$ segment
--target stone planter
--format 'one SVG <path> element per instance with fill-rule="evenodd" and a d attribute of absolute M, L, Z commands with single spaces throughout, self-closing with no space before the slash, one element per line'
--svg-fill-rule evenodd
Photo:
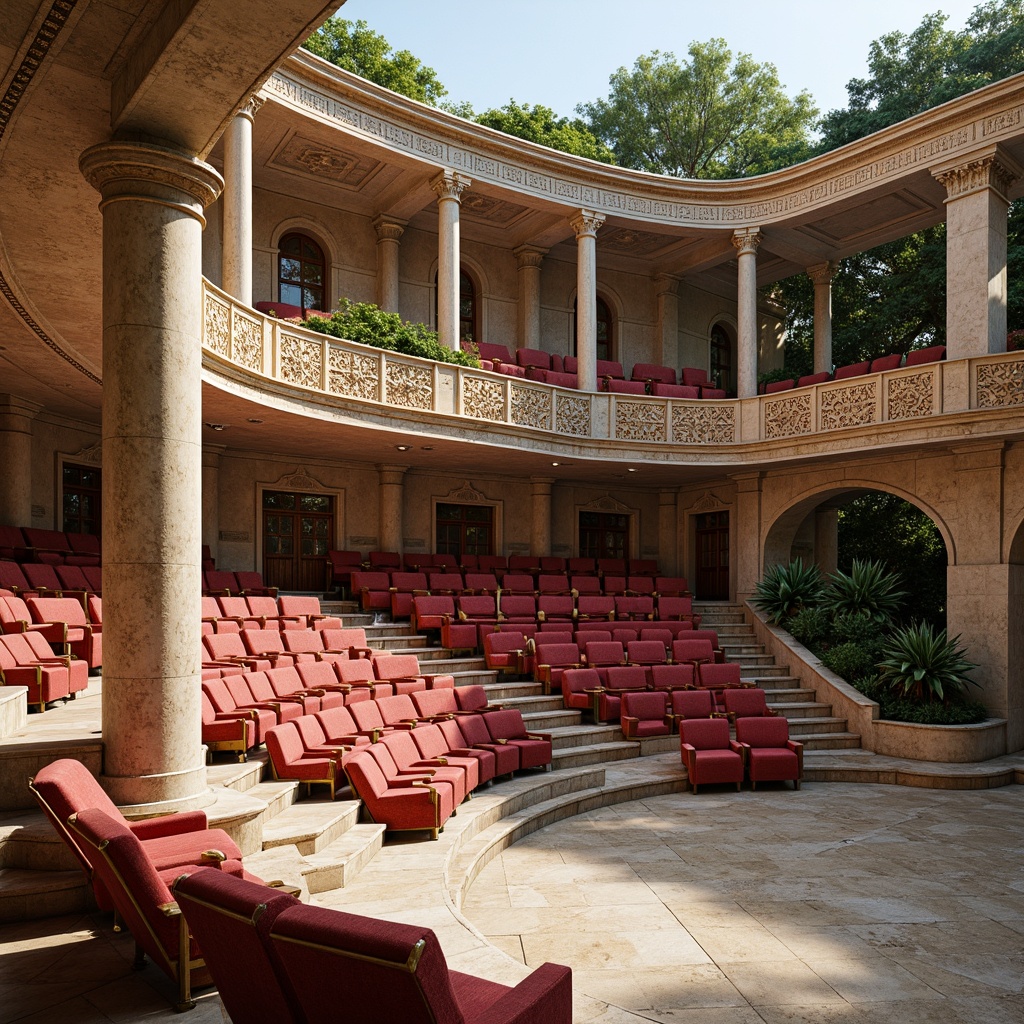
<path fill-rule="evenodd" d="M 1006 754 L 1006 721 L 1002 719 L 988 719 L 984 722 L 970 725 L 929 725 L 878 719 L 872 723 L 872 745 L 875 752 L 884 755 L 922 761 L 950 763 L 982 762 Z"/>

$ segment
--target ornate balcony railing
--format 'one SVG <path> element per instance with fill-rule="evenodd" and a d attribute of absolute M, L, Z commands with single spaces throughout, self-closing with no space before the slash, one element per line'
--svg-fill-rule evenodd
<path fill-rule="evenodd" d="M 258 313 L 204 281 L 204 350 L 216 361 L 296 390 L 372 408 L 500 425 L 575 440 L 638 442 L 648 445 L 727 445 L 757 441 L 789 441 L 844 429 L 913 421 L 950 413 L 1024 406 L 1024 351 L 909 367 L 743 400 L 682 400 L 574 391 L 480 370 L 414 358 L 318 334 L 291 323 Z"/>

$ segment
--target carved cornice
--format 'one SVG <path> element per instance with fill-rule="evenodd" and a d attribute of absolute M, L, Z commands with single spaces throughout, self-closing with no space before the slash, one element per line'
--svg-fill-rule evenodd
<path fill-rule="evenodd" d="M 605 215 L 588 209 L 581 209 L 568 219 L 577 239 L 584 237 L 596 237 L 597 232 L 606 219 Z"/>
<path fill-rule="evenodd" d="M 756 255 L 762 238 L 760 228 L 744 228 L 734 232 L 731 241 L 737 252 L 738 256 L 751 255 Z"/>
<path fill-rule="evenodd" d="M 385 241 L 400 241 L 408 222 L 379 215 L 373 222 L 378 242 Z"/>
<path fill-rule="evenodd" d="M 807 275 L 816 286 L 830 283 L 835 273 L 838 266 L 837 261 L 828 261 L 823 263 L 814 265 L 807 268 Z"/>
<path fill-rule="evenodd" d="M 1009 203 L 1008 193 L 1013 184 L 1021 175 L 1021 169 L 1003 154 L 991 153 L 957 166 L 945 168 L 933 172 L 935 179 L 947 189 L 947 203 L 986 189 L 992 189 Z"/>
<path fill-rule="evenodd" d="M 527 245 L 521 245 L 513 250 L 513 255 L 515 256 L 517 269 L 532 268 L 541 268 L 544 258 L 549 250 L 544 248 Z"/>
<path fill-rule="evenodd" d="M 472 183 L 471 179 L 458 172 L 447 170 L 439 175 L 430 182 L 431 187 L 438 196 L 439 201 L 450 200 L 460 202 L 462 194 Z"/>

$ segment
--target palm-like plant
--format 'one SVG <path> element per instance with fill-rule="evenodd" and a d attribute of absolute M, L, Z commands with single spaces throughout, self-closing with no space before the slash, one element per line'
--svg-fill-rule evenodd
<path fill-rule="evenodd" d="M 781 624 L 790 616 L 806 606 L 812 606 L 821 600 L 825 585 L 817 565 L 805 566 L 801 557 L 787 565 L 776 565 L 769 568 L 755 586 L 752 603 L 767 615 L 768 621 L 774 624 Z"/>
<path fill-rule="evenodd" d="M 898 589 L 901 581 L 898 574 L 886 571 L 885 565 L 880 561 L 863 561 L 854 559 L 849 575 L 838 570 L 830 575 L 824 599 L 825 606 L 833 616 L 848 614 L 862 615 L 874 622 L 881 623 L 890 621 L 898 609 L 906 593 Z"/>
<path fill-rule="evenodd" d="M 940 700 L 946 702 L 951 696 L 963 694 L 968 685 L 979 685 L 966 674 L 978 667 L 965 658 L 966 650 L 959 645 L 960 635 L 949 639 L 945 628 L 936 633 L 931 623 L 921 622 L 894 630 L 882 649 L 882 660 L 878 665 L 882 684 L 922 701 Z"/>

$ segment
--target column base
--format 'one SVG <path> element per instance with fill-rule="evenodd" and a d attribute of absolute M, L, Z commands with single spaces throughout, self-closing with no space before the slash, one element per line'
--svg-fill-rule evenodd
<path fill-rule="evenodd" d="M 207 807 L 214 803 L 216 798 L 212 789 L 207 785 L 205 757 L 198 766 L 178 772 L 139 776 L 113 776 L 105 773 L 100 775 L 100 781 L 107 793 L 127 818 L 142 818 Z"/>

